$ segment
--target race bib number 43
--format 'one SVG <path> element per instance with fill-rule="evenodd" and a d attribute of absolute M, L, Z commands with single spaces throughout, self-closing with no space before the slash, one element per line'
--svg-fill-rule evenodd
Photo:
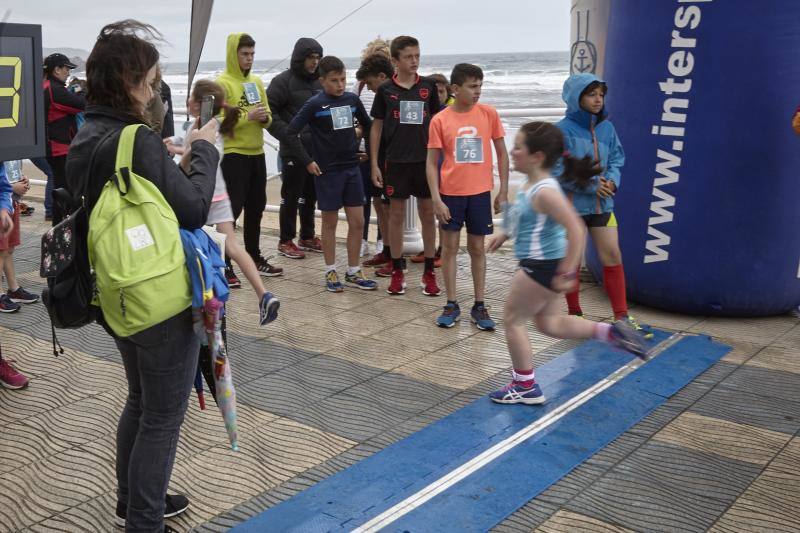
<path fill-rule="evenodd" d="M 460 164 L 469 163 L 483 163 L 483 139 L 480 137 L 456 137 L 455 156 L 455 162 Z"/>
<path fill-rule="evenodd" d="M 353 121 L 352 110 L 350 106 L 331 107 L 331 115 L 333 127 L 334 130 L 338 130 L 350 128 L 353 128 Z"/>
<path fill-rule="evenodd" d="M 420 101 L 400 101 L 400 124 L 412 124 L 419 125 L 423 124 L 424 112 L 424 102 Z"/>

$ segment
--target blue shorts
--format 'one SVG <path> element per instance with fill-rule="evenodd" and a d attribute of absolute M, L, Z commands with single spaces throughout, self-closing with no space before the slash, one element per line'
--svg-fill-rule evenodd
<path fill-rule="evenodd" d="M 315 184 L 318 208 L 322 211 L 337 211 L 342 207 L 364 206 L 365 200 L 362 178 L 358 165 L 342 170 L 334 170 L 326 172 L 319 176 L 315 176 Z"/>
<path fill-rule="evenodd" d="M 467 234 L 478 235 L 490 235 L 494 231 L 492 216 L 491 191 L 475 195 L 459 196 L 440 195 L 442 200 L 450 211 L 451 218 L 449 222 L 440 225 L 441 229 L 449 231 L 459 231 L 466 224 Z"/>

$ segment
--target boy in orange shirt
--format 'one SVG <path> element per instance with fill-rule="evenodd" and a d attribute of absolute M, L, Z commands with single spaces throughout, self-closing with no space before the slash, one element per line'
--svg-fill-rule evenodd
<path fill-rule="evenodd" d="M 496 110 L 490 106 L 478 103 L 484 74 L 478 66 L 461 63 L 453 68 L 450 81 L 454 96 L 453 104 L 433 117 L 430 125 L 426 168 L 427 178 L 434 206 L 434 212 L 440 224 L 442 245 L 442 268 L 447 296 L 447 301 L 442 314 L 436 321 L 440 327 L 452 327 L 460 317 L 460 309 L 456 300 L 456 257 L 458 250 L 462 225 L 467 227 L 467 246 L 470 256 L 475 298 L 470 320 L 481 330 L 494 330 L 495 326 L 484 304 L 486 262 L 484 244 L 485 236 L 493 233 L 491 192 L 493 188 L 492 143 L 496 151 L 500 180 L 500 190 L 494 202 L 494 213 L 499 213 L 508 196 L 509 159 L 504 140 L 504 130 Z M 438 162 L 441 154 L 443 158 L 440 175 Z"/>

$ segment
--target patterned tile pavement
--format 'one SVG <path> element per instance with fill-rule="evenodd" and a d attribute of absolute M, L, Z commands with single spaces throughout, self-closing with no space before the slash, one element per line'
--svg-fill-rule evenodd
<path fill-rule="evenodd" d="M 257 326 L 256 298 L 248 286 L 234 292 L 229 307 L 229 344 L 238 392 L 241 452 L 230 452 L 221 419 L 214 408 L 201 412 L 193 398 L 183 429 L 170 489 L 189 495 L 191 509 L 169 524 L 182 530 L 222 531 L 462 407 L 507 380 L 509 361 L 505 347 L 501 311 L 514 261 L 503 253 L 489 260 L 487 300 L 500 327 L 495 333 L 479 332 L 466 319 L 450 331 L 432 325 L 443 299 L 425 297 L 414 286 L 421 272 L 412 264 L 408 293 L 400 298 L 386 295 L 384 279 L 378 292 L 326 293 L 322 283 L 322 257 L 314 253 L 303 261 L 275 260 L 287 270 L 284 277 L 265 281 L 282 300 L 280 319 L 264 329 Z M 710 334 L 735 349 L 649 416 L 494 528 L 498 532 L 637 531 L 799 531 L 800 519 L 800 320 L 788 316 L 741 320 L 681 316 L 632 305 L 638 320 L 669 330 Z M 0 531 L 113 531 L 112 516 L 115 504 L 114 433 L 126 392 L 121 362 L 110 338 L 97 326 L 58 333 L 66 354 L 53 357 L 49 322 L 43 307 L 39 303 L 0 318 L 3 354 L 32 379 L 28 390 L 0 392 Z M 38 237 L 46 227 L 39 213 L 23 221 L 23 243 L 14 256 L 21 284 L 30 290 L 41 291 L 38 275 Z M 556 341 L 530 330 L 538 365 L 577 345 L 570 341 Z M 581 298 L 593 318 L 610 320 L 610 311 L 600 287 L 585 282 Z M 459 298 L 471 300 L 468 256 L 459 257 Z M 263 236 L 264 250 L 274 249 L 277 235 L 267 222 Z"/>

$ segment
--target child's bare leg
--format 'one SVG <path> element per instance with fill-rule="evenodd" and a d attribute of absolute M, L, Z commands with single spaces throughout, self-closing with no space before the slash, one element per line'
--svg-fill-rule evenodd
<path fill-rule="evenodd" d="M 0 252 L 0 257 L 2 257 L 2 270 L 6 280 L 7 290 L 15 290 L 19 288 L 16 277 L 13 260 L 13 254 L 14 248 Z"/>
<path fill-rule="evenodd" d="M 357 206 L 351 207 L 345 206 L 344 208 L 348 225 L 347 242 L 348 267 L 358 267 L 360 254 L 361 237 L 363 233 L 364 221 L 363 206 Z"/>
<path fill-rule="evenodd" d="M 239 243 L 235 236 L 233 225 L 231 222 L 223 222 L 216 225 L 217 230 L 226 236 L 225 243 L 225 254 L 235 261 L 257 294 L 259 300 L 266 291 L 259 273 L 251 257 Z"/>
<path fill-rule="evenodd" d="M 338 210 L 334 211 L 322 211 L 322 243 L 324 260 L 326 265 L 335 265 L 336 247 L 336 230 L 338 223 Z M 358 239 L 358 245 L 360 248 L 361 235 L 359 232 Z M 361 250 L 356 250 L 357 254 Z M 363 219 L 363 211 L 362 213 L 362 221 Z"/>
<path fill-rule="evenodd" d="M 509 295 L 505 305 L 504 318 L 507 344 L 514 369 L 531 371 L 533 367 L 532 358 L 532 350 L 526 325 L 528 321 L 542 311 L 557 294 L 545 288 L 534 281 L 526 274 L 519 269 L 513 277 Z"/>

